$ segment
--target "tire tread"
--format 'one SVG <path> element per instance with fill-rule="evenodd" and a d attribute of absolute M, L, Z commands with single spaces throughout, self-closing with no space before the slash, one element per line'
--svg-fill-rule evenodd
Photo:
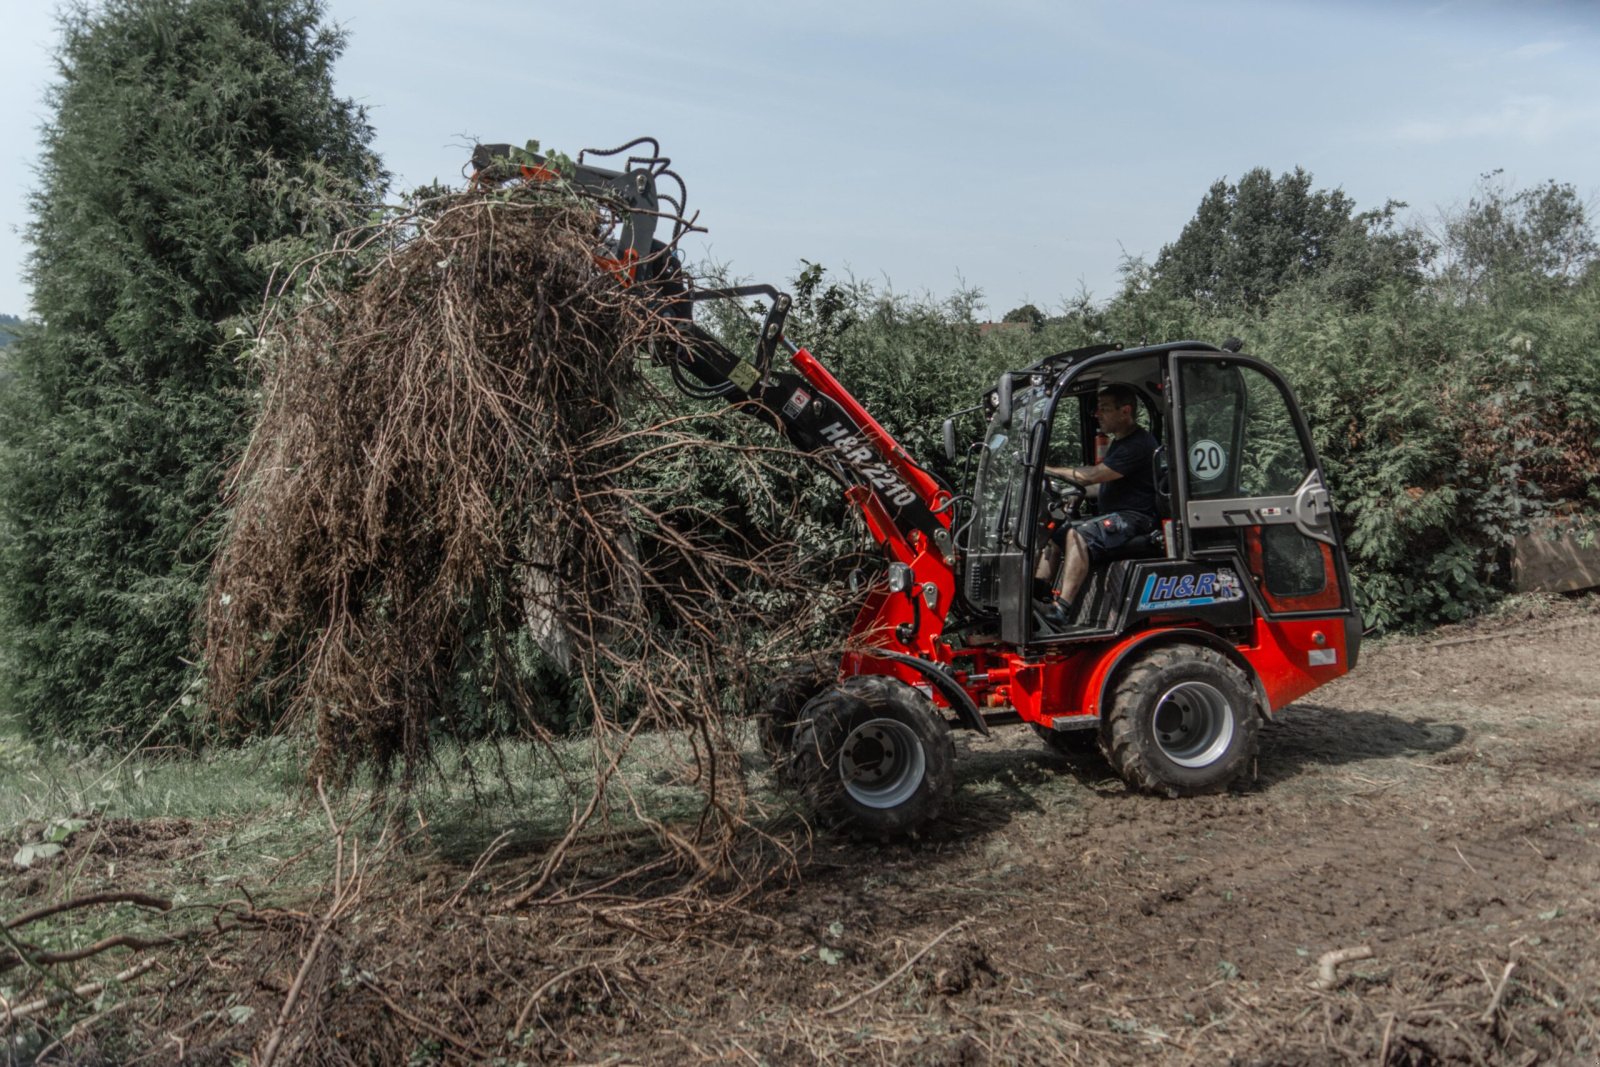
<path fill-rule="evenodd" d="M 1103 755 L 1129 786 L 1137 791 L 1173 797 L 1224 791 L 1249 764 L 1256 754 L 1260 722 L 1251 698 L 1242 709 L 1236 709 L 1234 728 L 1238 737 L 1226 761 L 1231 766 L 1212 780 L 1195 783 L 1174 782 L 1163 778 L 1149 748 L 1153 744 L 1141 729 L 1142 710 L 1164 672 L 1191 663 L 1202 663 L 1230 677 L 1241 692 L 1250 698 L 1250 687 L 1237 666 L 1214 649 L 1191 644 L 1161 646 L 1142 655 L 1124 670 L 1116 682 L 1106 713 L 1109 724 L 1102 737 Z"/>
<path fill-rule="evenodd" d="M 859 674 L 824 690 L 808 702 L 795 733 L 792 749 L 792 771 L 816 817 L 861 835 L 887 840 L 912 834 L 939 816 L 954 788 L 954 746 L 947 725 L 929 700 L 903 681 L 885 676 Z M 852 802 L 839 779 L 835 759 L 850 730 L 853 716 L 889 714 L 904 720 L 923 735 L 927 771 L 923 786 L 909 801 L 894 809 L 865 809 Z"/>
<path fill-rule="evenodd" d="M 787 671 L 779 675 L 766 687 L 756 713 L 757 731 L 762 748 L 779 780 L 791 778 L 794 743 L 806 704 L 814 697 L 828 688 L 835 675 L 820 668 L 805 667 Z"/>

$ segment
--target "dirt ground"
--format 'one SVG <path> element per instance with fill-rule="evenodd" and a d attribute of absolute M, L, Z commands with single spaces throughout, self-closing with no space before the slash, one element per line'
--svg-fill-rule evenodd
<path fill-rule="evenodd" d="M 331 934 L 306 996 L 317 1033 L 280 1055 L 278 1062 L 1129 1064 L 1600 1064 L 1600 604 L 1590 597 L 1368 647 L 1356 672 L 1286 710 L 1265 730 L 1255 781 L 1229 796 L 1170 801 L 1129 794 L 1096 756 L 1060 756 L 1020 727 L 959 739 L 957 804 L 946 824 L 920 842 L 885 847 L 818 837 L 798 876 L 666 935 L 614 907 L 584 928 L 548 915 L 464 909 L 431 911 L 427 938 L 399 938 L 396 900 L 436 901 L 474 878 L 469 863 L 441 863 Z M 284 937 L 251 942 L 252 980 L 216 970 L 171 971 L 160 1003 L 139 1008 L 142 1062 L 257 1062 L 319 926 L 311 912 L 283 916 Z M 183 1022 L 173 1003 L 207 983 L 231 990 L 227 1012 Z M 143 849 L 169 858 L 181 837 L 166 827 L 112 835 L 134 865 Z M 1359 947 L 1371 955 L 1338 965 L 1331 988 L 1314 987 L 1324 953 Z M 109 1037 L 61 1062 L 115 1062 Z"/>

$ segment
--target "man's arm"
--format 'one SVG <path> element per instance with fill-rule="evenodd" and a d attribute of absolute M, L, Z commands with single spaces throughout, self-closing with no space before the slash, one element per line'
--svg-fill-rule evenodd
<path fill-rule="evenodd" d="M 1045 467 L 1045 474 L 1064 478 L 1082 485 L 1100 484 L 1122 478 L 1123 474 L 1102 463 L 1086 467 Z"/>

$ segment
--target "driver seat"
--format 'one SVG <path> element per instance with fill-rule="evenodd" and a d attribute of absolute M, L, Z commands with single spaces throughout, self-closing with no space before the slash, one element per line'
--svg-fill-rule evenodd
<path fill-rule="evenodd" d="M 1108 551 L 1103 559 L 1106 565 L 1120 560 L 1137 559 L 1164 556 L 1166 552 L 1166 544 L 1164 534 L 1164 527 L 1159 520 L 1157 524 L 1151 531 L 1131 539 L 1119 548 Z M 1168 510 L 1163 507 L 1162 511 Z"/>

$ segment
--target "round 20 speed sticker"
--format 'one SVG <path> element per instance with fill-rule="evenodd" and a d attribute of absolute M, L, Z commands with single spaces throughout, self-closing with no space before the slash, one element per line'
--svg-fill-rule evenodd
<path fill-rule="evenodd" d="M 1202 439 L 1190 445 L 1188 452 L 1188 467 L 1191 477 L 1198 481 L 1209 482 L 1222 477 L 1227 467 L 1227 455 L 1221 444 L 1209 439 Z"/>

